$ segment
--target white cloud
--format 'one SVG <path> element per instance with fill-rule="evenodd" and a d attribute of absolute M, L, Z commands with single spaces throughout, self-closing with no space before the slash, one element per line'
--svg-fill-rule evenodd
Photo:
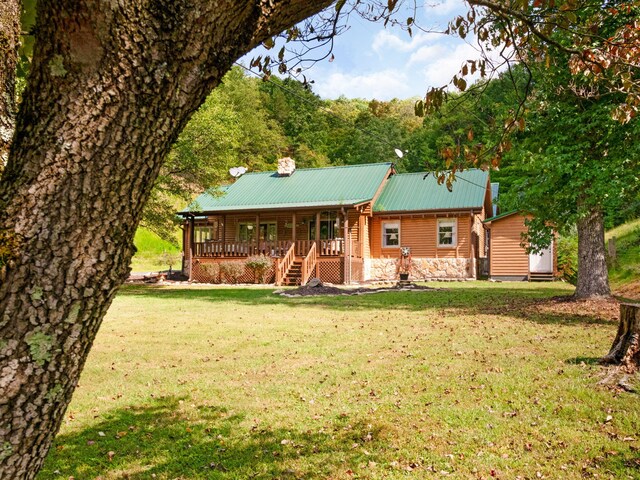
<path fill-rule="evenodd" d="M 423 33 L 417 34 L 412 37 L 407 36 L 407 40 L 404 40 L 386 30 L 381 30 L 375 36 L 372 44 L 372 48 L 376 53 L 380 53 L 385 50 L 393 50 L 403 52 L 412 52 L 424 44 L 434 42 L 441 38 L 443 34 L 431 33 Z"/>
<path fill-rule="evenodd" d="M 412 95 L 407 79 L 404 73 L 394 70 L 388 69 L 368 74 L 349 74 L 341 72 L 334 72 L 330 74 L 325 78 L 316 82 L 314 89 L 321 97 L 335 99 L 342 95 L 349 98 L 359 98 L 387 100 L 395 98 L 406 98 Z"/>
<path fill-rule="evenodd" d="M 471 45 L 465 44 L 461 44 L 447 52 L 442 54 L 439 58 L 425 66 L 422 71 L 424 80 L 428 86 L 441 86 L 449 83 L 454 75 L 458 73 L 463 63 L 467 60 L 473 60 L 478 58 L 478 53 Z M 469 84 L 473 82 L 468 78 L 467 79 Z"/>
<path fill-rule="evenodd" d="M 418 50 L 411 54 L 407 63 L 407 66 L 411 66 L 415 64 L 422 64 L 447 54 L 447 49 L 444 45 L 436 43 L 436 44 L 424 46 L 419 48 Z"/>

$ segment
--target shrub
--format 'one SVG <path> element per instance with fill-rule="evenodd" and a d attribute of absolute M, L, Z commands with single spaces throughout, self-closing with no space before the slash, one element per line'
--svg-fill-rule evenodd
<path fill-rule="evenodd" d="M 577 285 L 578 257 L 578 240 L 576 235 L 573 236 L 559 237 L 557 244 L 558 253 L 557 251 L 558 272 L 560 277 L 573 285 Z"/>
<path fill-rule="evenodd" d="M 244 274 L 245 268 L 245 264 L 238 262 L 228 261 L 220 263 L 220 273 L 226 277 L 231 279 L 234 284 L 238 282 L 239 278 Z"/>
<path fill-rule="evenodd" d="M 208 278 L 211 282 L 216 283 L 220 282 L 220 273 L 221 269 L 219 263 L 200 263 L 199 266 L 202 271 Z"/>
<path fill-rule="evenodd" d="M 244 264 L 253 271 L 255 283 L 264 283 L 264 275 L 272 265 L 272 259 L 266 256 L 261 254 L 262 255 L 255 255 L 248 257 Z"/>

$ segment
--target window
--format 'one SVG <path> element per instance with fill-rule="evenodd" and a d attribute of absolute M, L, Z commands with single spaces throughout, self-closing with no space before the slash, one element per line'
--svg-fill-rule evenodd
<path fill-rule="evenodd" d="M 400 245 L 400 223 L 388 223 L 384 222 L 382 227 L 383 241 L 383 247 L 396 247 Z"/>
<path fill-rule="evenodd" d="M 337 212 L 326 211 L 321 213 L 320 220 L 320 240 L 326 240 L 334 239 L 340 237 L 340 221 Z M 309 240 L 315 240 L 315 218 L 309 221 Z"/>
<path fill-rule="evenodd" d="M 456 246 L 457 238 L 457 219 L 438 219 L 438 247 L 452 247 Z"/>
<path fill-rule="evenodd" d="M 195 226 L 194 231 L 194 241 L 197 243 L 202 243 L 206 241 L 212 240 L 213 236 L 213 226 Z"/>
<path fill-rule="evenodd" d="M 267 223 L 260 223 L 259 234 L 259 241 L 275 241 L 277 238 L 277 226 L 275 222 L 269 222 Z M 255 241 L 256 236 L 255 222 L 251 223 L 239 223 L 239 228 L 238 239 L 241 241 Z"/>

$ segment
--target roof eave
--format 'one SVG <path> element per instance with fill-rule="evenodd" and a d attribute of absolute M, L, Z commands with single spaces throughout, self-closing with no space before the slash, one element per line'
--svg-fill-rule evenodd
<path fill-rule="evenodd" d="M 293 207 L 291 206 L 256 208 L 221 210 L 207 210 L 187 212 L 178 212 L 178 215 L 182 215 L 186 217 L 192 216 L 213 215 L 243 213 L 260 212 L 271 212 L 296 210 L 297 211 L 315 209 L 323 209 L 356 208 L 371 202 L 371 200 L 365 200 L 351 203 L 320 205 L 297 206 Z"/>
<path fill-rule="evenodd" d="M 516 214 L 520 213 L 520 210 L 514 210 L 508 212 L 491 217 L 483 221 L 483 224 L 489 224 L 494 221 L 500 220 Z"/>
<path fill-rule="evenodd" d="M 388 210 L 380 211 L 374 211 L 373 214 L 376 215 L 392 215 L 411 214 L 428 213 L 432 212 L 436 213 L 449 212 L 465 212 L 470 211 L 474 212 L 482 210 L 482 206 L 471 206 L 469 207 L 443 208 L 433 209 L 402 210 L 386 211 Z"/>

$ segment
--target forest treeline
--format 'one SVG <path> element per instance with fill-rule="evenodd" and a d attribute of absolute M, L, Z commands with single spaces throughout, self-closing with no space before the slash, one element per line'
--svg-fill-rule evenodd
<path fill-rule="evenodd" d="M 306 85 L 295 80 L 272 77 L 267 81 L 247 75 L 241 67 L 235 67 L 226 75 L 222 84 L 212 92 L 200 109 L 195 113 L 175 144 L 156 184 L 142 224 L 165 237 L 170 237 L 175 209 L 206 189 L 233 181 L 228 172 L 230 167 L 243 166 L 250 171 L 275 170 L 278 157 L 289 156 L 295 159 L 298 168 L 306 168 L 394 161 L 399 172 L 440 171 L 449 168 L 491 168 L 491 179 L 501 183 L 500 205 L 503 211 L 519 207 L 526 198 L 518 190 L 533 175 L 548 167 L 531 162 L 529 149 L 539 148 L 527 138 L 534 134 L 539 141 L 540 131 L 525 129 L 509 141 L 511 148 L 501 154 L 499 165 L 492 147 L 504 142 L 504 126 L 513 116 L 526 85 L 524 75 L 511 74 L 476 86 L 464 95 L 452 95 L 439 112 L 423 117 L 416 116 L 414 106 L 417 99 L 396 99 L 388 101 L 340 98 L 335 100 L 323 100 Z M 612 193 L 603 197 L 608 227 L 638 216 L 640 205 L 637 199 L 630 202 Z M 396 155 L 395 149 L 403 151 L 402 159 Z"/>

